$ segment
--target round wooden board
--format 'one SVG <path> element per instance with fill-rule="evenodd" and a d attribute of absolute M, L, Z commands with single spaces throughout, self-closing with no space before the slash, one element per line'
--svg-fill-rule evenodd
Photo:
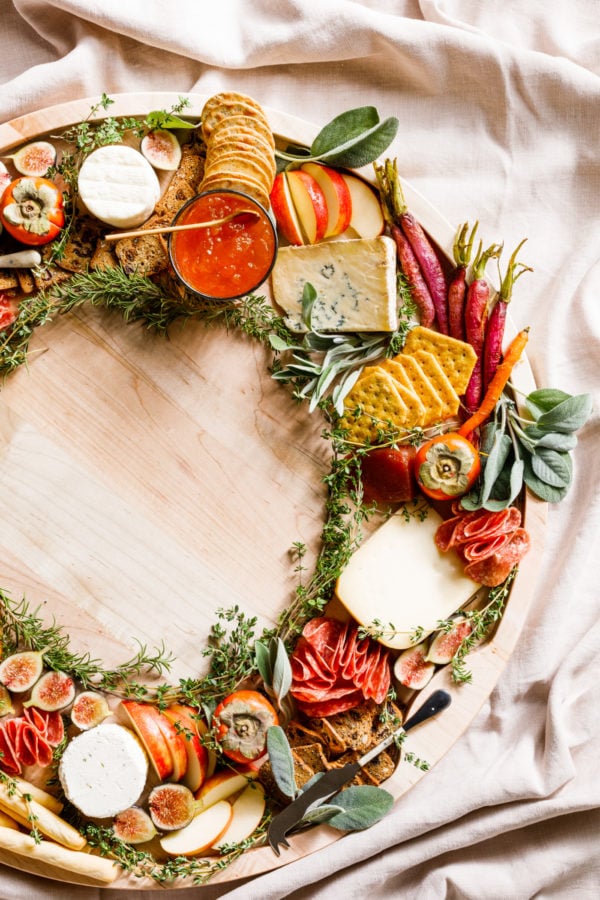
<path fill-rule="evenodd" d="M 69 631 L 75 648 L 114 665 L 135 654 L 139 640 L 151 647 L 163 642 L 177 658 L 170 679 L 197 675 L 204 669 L 201 653 L 218 608 L 237 605 L 262 625 L 270 624 L 290 601 L 297 581 L 288 550 L 299 540 L 316 552 L 324 511 L 323 475 L 328 471 L 330 451 L 319 418 L 294 404 L 269 375 L 266 350 L 240 335 L 190 321 L 163 339 L 102 310 L 82 309 L 39 330 L 32 342 L 29 362 L 3 386 L 0 408 L 0 513 L 2 520 L 3 587 L 16 599 L 23 595 Z M 524 513 L 533 548 L 520 567 L 505 614 L 492 640 L 469 657 L 474 684 L 457 689 L 443 670 L 434 680 L 451 692 L 454 704 L 445 715 L 410 734 L 410 750 L 435 765 L 466 729 L 494 687 L 516 643 L 532 595 L 544 531 L 545 506 L 528 497 Z M 1 154 L 42 134 L 55 133 L 87 117 L 94 100 L 87 99 L 50 108 L 0 125 Z M 281 866 L 329 845 L 341 835 L 323 825 L 290 839 L 292 847 L 277 859 L 269 847 L 251 851 L 210 882 L 239 879 Z M 405 185 L 409 207 L 449 257 L 455 229 L 409 185 Z M 117 94 L 109 115 L 141 115 L 176 104 L 179 94 Z M 273 132 L 298 143 L 311 143 L 318 129 L 291 116 L 267 109 Z M 26 871 L 74 883 L 91 883 L 0 851 L 0 861 Z M 422 771 L 402 762 L 386 786 L 398 799 L 422 777 Z M 111 887 L 140 890 L 162 887 L 124 874 Z M 527 363 L 518 369 L 519 387 L 529 391 L 534 383 Z M 198 116 L 207 97 L 192 94 L 186 115 Z"/>

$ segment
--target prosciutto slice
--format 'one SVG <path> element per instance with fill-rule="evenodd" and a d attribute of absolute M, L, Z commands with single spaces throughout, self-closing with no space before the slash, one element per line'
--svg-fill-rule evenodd
<path fill-rule="evenodd" d="M 11 717 L 0 722 L 0 769 L 9 775 L 20 775 L 25 767 L 36 765 L 42 767 L 47 767 L 53 760 L 53 747 L 58 746 L 64 737 L 64 722 L 59 712 L 46 712 L 33 707 L 27 707 L 21 716 Z"/>

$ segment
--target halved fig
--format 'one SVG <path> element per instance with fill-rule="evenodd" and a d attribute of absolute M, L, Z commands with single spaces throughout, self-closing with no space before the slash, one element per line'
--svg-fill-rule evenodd
<path fill-rule="evenodd" d="M 48 671 L 40 678 L 33 687 L 30 698 L 22 705 L 26 707 L 34 706 L 39 709 L 50 712 L 61 710 L 70 704 L 75 696 L 75 685 L 73 679 L 68 675 L 60 671 Z"/>
<path fill-rule="evenodd" d="M 159 785 L 152 790 L 148 799 L 148 804 L 152 820 L 156 827 L 162 831 L 173 831 L 184 827 L 191 822 L 198 808 L 194 795 L 185 785 L 170 783 Z"/>
<path fill-rule="evenodd" d="M 427 642 L 422 642 L 403 651 L 396 660 L 394 667 L 394 676 L 397 682 L 402 686 L 416 690 L 420 690 L 428 684 L 435 670 L 435 664 L 427 659 Z"/>
<path fill-rule="evenodd" d="M 0 717 L 6 716 L 14 713 L 14 708 L 12 703 L 12 699 L 8 690 L 3 684 L 0 684 Z"/>
<path fill-rule="evenodd" d="M 444 665 L 450 662 L 463 641 L 472 631 L 472 626 L 469 620 L 462 616 L 456 618 L 452 627 L 449 631 L 439 631 L 432 640 L 426 656 L 427 660 L 439 665 Z"/>
<path fill-rule="evenodd" d="M 102 694 L 92 691 L 85 691 L 77 695 L 73 703 L 70 714 L 71 721 L 75 726 L 81 730 L 87 730 L 98 725 L 107 717 L 112 713 L 106 699 Z"/>
<path fill-rule="evenodd" d="M 23 175 L 33 177 L 46 175 L 48 171 L 56 162 L 57 152 L 55 147 L 47 141 L 35 141 L 19 149 L 12 157 L 14 165 L 18 172 Z"/>
<path fill-rule="evenodd" d="M 22 693 L 32 688 L 41 676 L 43 671 L 43 653 L 38 651 L 21 651 L 6 658 L 0 665 L 0 681 L 11 693 Z"/>
<path fill-rule="evenodd" d="M 158 833 L 150 817 L 143 809 L 134 806 L 127 809 L 117 815 L 114 820 L 112 826 L 115 836 L 121 840 L 129 844 L 140 844 L 151 840 Z"/>
<path fill-rule="evenodd" d="M 12 177 L 9 172 L 5 165 L 0 160 L 0 194 L 2 193 L 8 184 L 12 181 Z"/>
<path fill-rule="evenodd" d="M 171 171 L 176 170 L 180 162 L 182 153 L 180 144 L 175 135 L 164 129 L 155 129 L 144 136 L 141 142 L 140 148 L 143 155 L 155 169 Z"/>

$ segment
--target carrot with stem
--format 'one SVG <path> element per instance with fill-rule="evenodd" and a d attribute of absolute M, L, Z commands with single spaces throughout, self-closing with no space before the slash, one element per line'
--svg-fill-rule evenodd
<path fill-rule="evenodd" d="M 486 390 L 493 378 L 501 359 L 508 304 L 511 300 L 514 283 L 525 271 L 534 271 L 523 263 L 517 261 L 517 256 L 521 248 L 527 239 L 525 238 L 518 245 L 511 256 L 504 276 L 501 281 L 498 297 L 489 316 L 486 328 L 483 362 L 483 389 Z"/>
<path fill-rule="evenodd" d="M 473 244 L 478 226 L 477 220 L 469 235 L 469 225 L 467 221 L 459 229 L 453 245 L 453 252 L 455 264 L 455 269 L 451 275 L 448 287 L 448 321 L 449 335 L 459 340 L 465 340 L 464 310 L 467 288 L 467 269 L 470 263 Z"/>
<path fill-rule="evenodd" d="M 435 309 L 432 297 L 421 272 L 418 261 L 409 242 L 398 225 L 393 224 L 390 229 L 390 233 L 396 244 L 398 258 L 402 270 L 408 282 L 411 291 L 411 295 L 419 313 L 420 325 L 431 329 L 435 321 Z"/>
<path fill-rule="evenodd" d="M 493 411 L 505 387 L 509 380 L 515 366 L 523 354 L 528 341 L 529 326 L 519 332 L 511 342 L 501 363 L 497 366 L 496 371 L 477 410 L 462 424 L 458 431 L 461 436 L 466 437 L 483 424 Z"/>
<path fill-rule="evenodd" d="M 502 246 L 494 243 L 484 251 L 480 240 L 478 251 L 472 267 L 472 280 L 467 288 L 465 307 L 465 334 L 467 342 L 471 344 L 477 355 L 477 359 L 468 385 L 464 397 L 464 403 L 469 413 L 473 412 L 480 404 L 483 391 L 483 355 L 486 325 L 490 295 L 490 287 L 485 275 L 485 268 L 490 259 L 500 257 Z"/>
<path fill-rule="evenodd" d="M 383 165 L 374 164 L 385 219 L 389 226 L 398 226 L 411 247 L 432 300 L 439 331 L 448 335 L 447 288 L 446 279 L 440 261 L 432 244 L 421 226 L 408 209 L 397 170 L 397 161 L 386 159 Z"/>

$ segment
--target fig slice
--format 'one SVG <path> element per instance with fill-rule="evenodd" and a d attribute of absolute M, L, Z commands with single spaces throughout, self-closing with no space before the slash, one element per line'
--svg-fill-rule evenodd
<path fill-rule="evenodd" d="M 6 658 L 0 665 L 0 681 L 11 693 L 22 693 L 32 688 L 42 675 L 43 669 L 43 651 L 20 651 Z"/>
<path fill-rule="evenodd" d="M 426 657 L 427 660 L 438 665 L 444 665 L 450 662 L 463 641 L 472 631 L 472 625 L 464 616 L 460 616 L 455 619 L 451 629 L 448 631 L 442 630 L 436 633 L 429 647 Z"/>
<path fill-rule="evenodd" d="M 426 686 L 432 677 L 435 670 L 435 663 L 427 659 L 427 642 L 422 642 L 403 651 L 398 657 L 394 666 L 394 676 L 397 682 L 404 687 L 419 690 Z"/>
<path fill-rule="evenodd" d="M 133 806 L 119 813 L 115 818 L 112 826 L 115 836 L 121 840 L 129 844 L 140 844 L 151 840 L 158 833 L 150 817 L 143 809 Z"/>
<path fill-rule="evenodd" d="M 173 831 L 183 828 L 191 822 L 197 811 L 198 805 L 191 790 L 182 784 L 171 783 L 159 785 L 152 790 L 148 799 L 148 804 L 152 820 L 156 827 L 162 831 Z"/>
<path fill-rule="evenodd" d="M 50 168 L 56 163 L 57 153 L 56 149 L 53 145 L 46 141 L 36 141 L 26 145 L 18 150 L 12 157 L 14 166 L 20 174 L 31 177 L 40 176 L 45 176 Z"/>
<path fill-rule="evenodd" d="M 82 731 L 92 728 L 98 725 L 107 717 L 112 714 L 105 696 L 95 691 L 83 691 L 77 695 L 73 703 L 70 713 L 70 717 L 73 724 Z"/>
<path fill-rule="evenodd" d="M 34 706 L 39 709 L 49 712 L 61 710 L 70 704 L 75 696 L 75 685 L 73 679 L 68 675 L 60 671 L 48 671 L 36 682 L 32 690 L 30 698 L 22 706 L 27 707 Z"/>
<path fill-rule="evenodd" d="M 175 135 L 164 129 L 155 129 L 144 136 L 141 142 L 140 149 L 142 154 L 155 169 L 170 171 L 176 170 L 179 165 L 182 154 L 181 147 Z"/>

